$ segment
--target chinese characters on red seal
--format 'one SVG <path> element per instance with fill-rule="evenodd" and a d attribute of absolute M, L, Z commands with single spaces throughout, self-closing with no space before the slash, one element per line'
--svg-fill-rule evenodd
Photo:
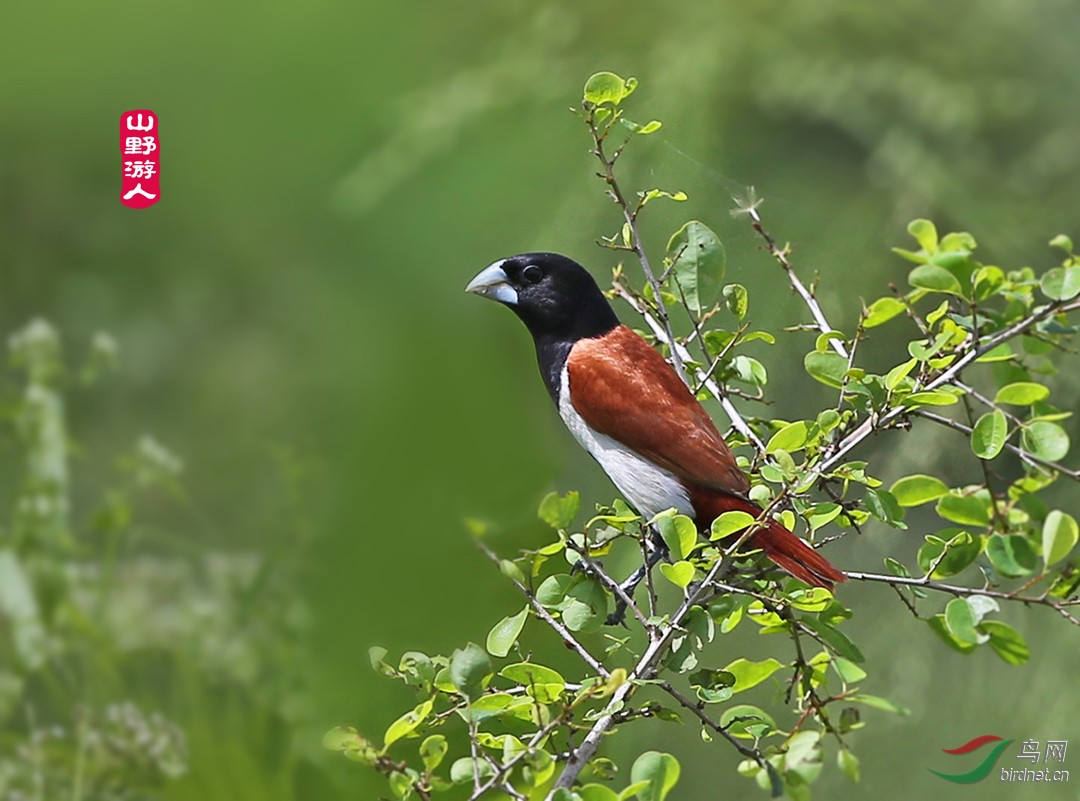
<path fill-rule="evenodd" d="M 122 172 L 121 203 L 130 208 L 146 208 L 157 202 L 160 196 L 159 181 L 159 152 L 158 119 L 156 114 L 146 109 L 123 112 L 120 118 L 120 149 L 122 157 Z"/>

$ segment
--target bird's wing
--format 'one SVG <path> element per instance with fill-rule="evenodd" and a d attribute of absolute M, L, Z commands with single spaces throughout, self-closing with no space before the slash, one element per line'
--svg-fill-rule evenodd
<path fill-rule="evenodd" d="M 750 486 L 709 415 L 659 353 L 626 326 L 620 325 L 604 336 L 576 341 L 568 357 L 567 366 L 571 402 L 575 410 L 591 428 L 616 440 L 637 453 L 681 478 L 698 485 L 743 496 Z"/>

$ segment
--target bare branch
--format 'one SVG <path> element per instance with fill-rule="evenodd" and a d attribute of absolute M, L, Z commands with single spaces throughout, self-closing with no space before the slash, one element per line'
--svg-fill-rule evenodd
<path fill-rule="evenodd" d="M 602 165 L 603 171 L 600 176 L 608 186 L 610 196 L 619 207 L 630 232 L 630 248 L 636 255 L 652 291 L 655 305 L 668 342 L 674 342 L 675 338 L 670 319 L 662 295 L 660 283 L 657 279 L 644 248 L 637 221 L 637 209 L 630 206 L 623 193 L 614 173 L 614 165 L 621 151 L 621 146 L 609 157 L 605 154 L 604 143 L 605 135 L 598 128 L 594 114 L 594 107 L 586 103 L 585 120 L 589 127 L 594 143 L 593 153 Z M 684 356 L 672 347 L 671 352 L 672 365 L 682 381 L 689 385 L 683 360 Z"/>
<path fill-rule="evenodd" d="M 1080 482 L 1080 471 L 1067 468 L 1056 462 L 1042 458 L 1019 446 L 1006 441 L 1004 448 L 1020 457 L 1024 461 L 1058 473 L 1063 476 L 1074 481 Z M 919 416 L 962 433 L 969 437 L 973 431 L 972 427 L 960 422 L 924 409 L 915 410 Z"/>
<path fill-rule="evenodd" d="M 599 675 L 607 678 L 610 674 L 604 665 L 594 658 L 560 621 L 556 620 L 542 605 L 538 603 L 531 589 L 516 579 L 508 577 L 517 588 L 526 598 L 529 604 L 537 616 L 551 627 L 563 640 L 566 645 L 577 653 L 588 666 Z M 500 562 L 498 555 L 487 546 L 483 541 L 478 539 L 477 544 L 481 551 L 498 566 Z"/>
<path fill-rule="evenodd" d="M 1030 605 L 1042 605 L 1053 609 L 1075 625 L 1080 626 L 1080 620 L 1068 611 L 1069 607 L 1080 606 L 1080 599 L 1059 601 L 1046 595 L 1024 595 L 1014 591 L 993 590 L 987 587 L 974 588 L 942 583 L 930 580 L 929 575 L 917 578 L 853 571 L 847 571 L 849 579 L 884 583 L 894 587 L 909 586 L 946 593 L 958 597 L 983 596 Z"/>
<path fill-rule="evenodd" d="M 789 248 L 779 248 L 773 238 L 764 227 L 756 207 L 752 206 L 746 209 L 754 229 L 764 241 L 766 249 L 775 259 L 784 270 L 792 287 L 802 298 L 814 319 L 816 329 L 823 334 L 833 330 L 826 318 L 814 295 L 805 285 L 795 271 L 789 256 Z M 848 358 L 847 349 L 843 342 L 836 338 L 831 338 L 829 342 L 834 351 L 844 358 Z"/>

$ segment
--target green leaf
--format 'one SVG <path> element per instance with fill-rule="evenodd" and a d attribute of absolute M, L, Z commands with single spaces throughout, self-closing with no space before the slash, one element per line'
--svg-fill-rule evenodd
<path fill-rule="evenodd" d="M 1076 544 L 1080 533 L 1076 520 L 1071 516 L 1055 509 L 1049 513 L 1044 523 L 1042 534 L 1043 557 L 1048 567 L 1066 557 Z"/>
<path fill-rule="evenodd" d="M 905 516 L 903 508 L 900 506 L 891 492 L 879 489 L 878 490 L 868 489 L 866 493 L 866 502 L 868 510 L 876 517 L 884 522 L 899 528 L 907 528 L 902 522 Z"/>
<path fill-rule="evenodd" d="M 525 662 L 507 666 L 500 671 L 499 675 L 525 687 L 526 693 L 541 703 L 552 703 L 556 701 L 565 689 L 565 679 L 556 671 L 546 666 Z"/>
<path fill-rule="evenodd" d="M 575 582 L 575 578 L 566 574 L 555 574 L 547 577 L 540 585 L 536 593 L 536 601 L 544 607 L 556 607 L 563 603 L 568 592 Z"/>
<path fill-rule="evenodd" d="M 938 248 L 938 235 L 934 222 L 924 219 L 919 218 L 910 222 L 907 228 L 908 233 L 916 239 L 920 246 L 928 255 L 936 252 Z"/>
<path fill-rule="evenodd" d="M 823 410 L 817 417 L 817 423 L 820 429 L 824 433 L 828 433 L 838 425 L 841 421 L 841 416 L 837 410 L 832 408 Z"/>
<path fill-rule="evenodd" d="M 952 337 L 951 333 L 947 331 L 937 335 L 931 342 L 930 338 L 919 340 L 913 340 L 908 343 L 907 349 L 910 355 L 919 361 L 927 361 L 935 357 L 949 342 Z M 948 300 L 941 305 L 943 310 L 948 308 Z M 937 310 L 927 315 L 928 319 L 936 314 Z"/>
<path fill-rule="evenodd" d="M 918 360 L 913 358 L 891 369 L 887 374 L 885 380 L 885 388 L 890 391 L 894 390 L 910 373 L 914 367 L 918 364 Z"/>
<path fill-rule="evenodd" d="M 631 770 L 631 781 L 635 783 L 647 781 L 648 785 L 637 792 L 637 798 L 641 801 L 663 801 L 668 795 L 679 779 L 681 769 L 678 760 L 673 755 L 652 751 L 641 754 L 635 761 Z"/>
<path fill-rule="evenodd" d="M 971 607 L 965 598 L 954 598 L 947 604 L 945 612 L 945 624 L 952 635 L 961 642 L 976 645 L 986 641 L 987 636 L 979 634 L 975 629 L 976 619 Z"/>
<path fill-rule="evenodd" d="M 841 631 L 817 618 L 810 616 L 802 617 L 802 623 L 812 629 L 839 654 L 852 662 L 859 663 L 865 662 L 865 658 L 854 642 Z"/>
<path fill-rule="evenodd" d="M 446 737 L 442 735 L 433 735 L 426 738 L 421 744 L 419 748 L 419 753 L 422 759 L 427 773 L 433 771 L 440 765 L 448 750 Z"/>
<path fill-rule="evenodd" d="M 398 740 L 413 733 L 418 726 L 425 720 L 432 710 L 434 704 L 430 699 L 420 704 L 411 711 L 400 717 L 389 726 L 384 736 L 384 749 L 388 747 Z"/>
<path fill-rule="evenodd" d="M 701 690 L 711 691 L 717 695 L 714 700 L 724 700 L 731 695 L 731 689 L 737 681 L 735 675 L 725 670 L 709 669 L 702 669 L 688 676 L 688 680 L 691 686 Z M 723 699 L 719 696 L 724 690 L 728 691 Z"/>
<path fill-rule="evenodd" d="M 975 300 L 984 300 L 998 293 L 1005 281 L 1005 274 L 1000 268 L 992 266 L 985 266 L 976 270 L 973 276 L 973 282 L 975 289 Z"/>
<path fill-rule="evenodd" d="M 1030 656 L 1030 650 L 1020 633 L 1007 624 L 999 621 L 985 621 L 980 625 L 985 634 L 989 635 L 989 645 L 999 657 L 1009 664 L 1017 665 L 1026 663 Z"/>
<path fill-rule="evenodd" d="M 763 341 L 771 345 L 776 343 L 776 339 L 774 335 L 765 331 L 753 331 L 746 334 L 743 338 L 743 343 L 748 343 L 759 340 Z"/>
<path fill-rule="evenodd" d="M 836 341 L 843 342 L 845 339 L 843 332 L 835 329 L 821 333 L 816 337 L 815 344 L 815 351 L 822 353 L 830 352 L 832 348 L 831 342 Z"/>
<path fill-rule="evenodd" d="M 1074 248 L 1072 239 L 1064 234 L 1059 234 L 1050 240 L 1048 244 L 1052 247 L 1056 247 L 1063 250 L 1067 253 L 1071 254 Z"/>
<path fill-rule="evenodd" d="M 963 250 L 969 254 L 977 248 L 977 243 L 973 236 L 967 232 L 951 232 L 942 237 L 940 245 L 941 249 L 948 251 L 955 250 Z"/>
<path fill-rule="evenodd" d="M 395 770 L 389 773 L 387 780 L 392 792 L 396 798 L 404 800 L 411 795 L 413 787 L 413 778 L 407 773 Z"/>
<path fill-rule="evenodd" d="M 814 506 L 807 519 L 807 521 L 812 531 L 815 531 L 833 520 L 840 515 L 843 509 L 839 504 L 828 502 Z"/>
<path fill-rule="evenodd" d="M 969 267 L 968 263 L 971 253 L 966 250 L 941 250 L 929 259 L 931 263 L 945 268 L 955 273 L 964 268 Z"/>
<path fill-rule="evenodd" d="M 1051 461 L 1061 460 L 1068 453 L 1070 446 L 1069 437 L 1061 426 L 1051 422 L 1039 421 L 1025 425 L 1022 431 L 1022 443 L 1024 448 L 1039 457 Z"/>
<path fill-rule="evenodd" d="M 910 710 L 882 697 L 865 694 L 850 696 L 847 700 L 858 703 L 877 709 L 901 715 L 910 715 Z"/>
<path fill-rule="evenodd" d="M 767 732 L 776 730 L 776 722 L 770 715 L 758 707 L 752 705 L 742 704 L 732 706 L 725 709 L 720 718 L 720 725 L 727 730 L 734 736 L 743 739 L 754 738 L 762 736 Z"/>
<path fill-rule="evenodd" d="M 1004 362 L 1012 360 L 1015 355 L 1012 349 L 1008 343 L 1003 343 L 988 351 L 976 360 L 979 363 L 993 363 Z"/>
<path fill-rule="evenodd" d="M 991 515 L 991 500 L 988 492 L 981 491 L 967 495 L 946 495 L 939 500 L 936 507 L 937 514 L 945 519 L 964 525 L 982 527 L 989 523 Z"/>
<path fill-rule="evenodd" d="M 479 777 L 481 782 L 491 778 L 494 774 L 494 770 L 488 762 L 479 758 L 474 760 L 470 757 L 464 757 L 457 759 L 450 767 L 450 779 L 454 784 L 473 783 L 474 775 Z"/>
<path fill-rule="evenodd" d="M 925 572 L 929 572 L 932 566 L 936 563 L 932 576 L 938 578 L 952 576 L 962 571 L 978 558 L 982 548 L 982 538 L 975 539 L 969 532 L 956 528 L 942 530 L 938 535 L 927 535 L 925 544 L 918 551 L 917 558 L 920 568 Z"/>
<path fill-rule="evenodd" d="M 805 370 L 809 375 L 827 386 L 837 389 L 843 387 L 843 379 L 848 367 L 847 359 L 834 352 L 824 353 L 815 351 L 806 355 L 804 362 Z"/>
<path fill-rule="evenodd" d="M 971 448 L 975 455 L 982 459 L 993 459 L 1001 452 L 1007 439 L 1008 431 L 1007 419 L 1002 411 L 996 409 L 981 416 L 973 428 L 971 436 Z"/>
<path fill-rule="evenodd" d="M 692 564 L 686 561 L 678 561 L 672 564 L 660 564 L 660 572 L 672 583 L 681 588 L 685 588 L 691 583 L 694 573 L 694 568 Z"/>
<path fill-rule="evenodd" d="M 767 372 L 763 364 L 751 357 L 741 354 L 732 359 L 732 367 L 738 379 L 747 383 L 757 386 L 764 386 L 767 382 Z"/>
<path fill-rule="evenodd" d="M 505 617 L 489 632 L 486 643 L 487 651 L 494 656 L 501 657 L 506 657 L 520 634 L 527 619 L 529 610 L 527 606 L 517 614 L 511 617 Z"/>
<path fill-rule="evenodd" d="M 378 751 L 373 744 L 358 734 L 355 728 L 338 726 L 327 732 L 323 739 L 323 747 L 329 750 L 342 752 L 346 758 L 369 765 L 374 765 L 378 758 Z"/>
<path fill-rule="evenodd" d="M 866 329 L 878 326 L 894 318 L 906 310 L 906 305 L 898 299 L 889 297 L 884 297 L 875 301 L 868 307 L 865 319 L 863 324 Z"/>
<path fill-rule="evenodd" d="M 514 581 L 524 584 L 526 581 L 523 571 L 513 561 L 505 559 L 500 559 L 499 564 L 500 572 L 507 577 Z"/>
<path fill-rule="evenodd" d="M 481 696 L 470 703 L 465 709 L 458 708 L 458 713 L 466 722 L 477 723 L 506 713 L 522 698 L 506 693 L 488 693 Z"/>
<path fill-rule="evenodd" d="M 451 655 L 449 666 L 449 679 L 461 694 L 471 699 L 477 698 L 482 693 L 484 681 L 492 674 L 492 665 L 487 653 L 475 643 L 470 643 L 463 649 L 457 649 Z"/>
<path fill-rule="evenodd" d="M 729 284 L 723 288 L 723 294 L 728 308 L 740 321 L 744 318 L 748 310 L 748 293 L 745 287 L 739 284 Z"/>
<path fill-rule="evenodd" d="M 835 657 L 832 661 L 834 667 L 846 683 L 853 684 L 861 681 L 866 678 L 867 672 L 853 663 L 841 657 Z"/>
<path fill-rule="evenodd" d="M 904 406 L 923 406 L 927 405 L 938 406 L 952 405 L 958 402 L 957 396 L 951 393 L 940 391 L 931 390 L 925 391 L 915 392 L 903 398 L 902 402 Z"/>
<path fill-rule="evenodd" d="M 1052 300 L 1063 301 L 1069 300 L 1080 294 L 1080 267 L 1076 266 L 1053 268 L 1043 275 L 1040 281 L 1040 285 L 1044 294 Z"/>
<path fill-rule="evenodd" d="M 689 309 L 696 314 L 714 305 L 719 297 L 726 266 L 726 254 L 719 237 L 701 221 L 689 221 L 670 238 L 667 248 L 668 257 L 671 261 L 673 275 Z"/>
<path fill-rule="evenodd" d="M 355 728 L 350 726 L 337 726 L 325 733 L 322 742 L 323 748 L 332 751 L 341 751 L 354 746 L 362 739 Z"/>
<path fill-rule="evenodd" d="M 909 283 L 914 287 L 927 290 L 958 295 L 962 295 L 962 288 L 959 281 L 951 272 L 944 268 L 933 264 L 924 264 L 913 269 L 909 275 Z"/>
<path fill-rule="evenodd" d="M 1019 535 L 1004 535 L 994 534 L 988 538 L 986 545 L 986 554 L 995 570 L 1000 574 L 1007 577 L 1013 578 L 1029 575 L 1034 571 L 1037 561 L 1037 557 L 1034 550 L 1026 537 Z"/>
<path fill-rule="evenodd" d="M 935 500 L 949 493 L 949 487 L 938 478 L 928 475 L 917 474 L 898 479 L 889 490 L 902 507 L 915 507 Z"/>
<path fill-rule="evenodd" d="M 398 671 L 408 685 L 426 690 L 430 688 L 436 672 L 436 667 L 427 655 L 419 652 L 407 652 L 402 655 L 399 665 Z"/>
<path fill-rule="evenodd" d="M 654 520 L 658 530 L 671 555 L 677 560 L 685 559 L 691 552 L 697 541 L 698 533 L 694 521 L 686 515 L 675 514 L 668 512 L 657 516 Z"/>
<path fill-rule="evenodd" d="M 592 783 L 584 786 L 578 789 L 577 794 L 582 801 L 619 801 L 619 796 L 615 791 L 604 785 Z"/>
<path fill-rule="evenodd" d="M 731 688 L 733 692 L 739 692 L 756 686 L 783 667 L 782 663 L 773 658 L 769 658 L 759 662 L 751 661 L 743 658 L 739 658 L 728 664 L 723 670 L 735 676 L 735 683 Z"/>
<path fill-rule="evenodd" d="M 568 603 L 562 611 L 563 620 L 569 629 L 576 632 L 589 632 L 599 630 L 607 616 L 607 596 L 600 584 L 592 578 L 586 578 L 572 585 L 567 593 Z"/>
<path fill-rule="evenodd" d="M 853 782 L 858 782 L 860 778 L 859 762 L 857 758 L 851 751 L 846 748 L 840 748 L 837 753 L 838 766 L 845 775 Z"/>
<path fill-rule="evenodd" d="M 797 421 L 786 425 L 771 437 L 766 447 L 766 453 L 772 453 L 778 450 L 783 450 L 791 453 L 800 449 L 806 444 L 808 437 L 808 429 L 806 421 Z"/>
<path fill-rule="evenodd" d="M 658 130 L 662 127 L 662 123 L 658 120 L 653 120 L 643 125 L 637 123 L 625 118 L 619 121 L 634 133 L 640 135 L 648 135 Z"/>
<path fill-rule="evenodd" d="M 649 787 L 650 783 L 649 781 L 642 781 L 640 782 L 635 782 L 629 785 L 620 792 L 618 796 L 618 801 L 628 801 L 641 791 Z"/>
<path fill-rule="evenodd" d="M 583 100 L 597 106 L 608 102 L 617 107 L 636 87 L 636 79 L 625 80 L 613 72 L 602 71 L 594 74 L 587 81 L 583 90 Z"/>
<path fill-rule="evenodd" d="M 580 505 L 580 496 L 577 491 L 573 491 L 562 497 L 554 492 L 548 494 L 541 502 L 538 512 L 540 519 L 555 529 L 564 529 L 569 527 L 577 515 Z"/>
<path fill-rule="evenodd" d="M 1040 384 L 1032 382 L 1015 382 L 1002 387 L 998 392 L 995 398 L 995 403 L 1028 406 L 1036 402 L 1046 399 L 1050 393 L 1048 388 Z"/>
<path fill-rule="evenodd" d="M 756 518 L 752 515 L 743 511 L 735 510 L 723 513 L 713 521 L 711 527 L 710 540 L 716 540 L 726 537 L 744 529 L 753 523 Z"/>

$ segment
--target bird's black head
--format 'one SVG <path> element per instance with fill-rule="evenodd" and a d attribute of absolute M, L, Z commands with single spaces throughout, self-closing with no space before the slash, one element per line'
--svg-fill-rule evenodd
<path fill-rule="evenodd" d="M 551 253 L 527 253 L 497 261 L 479 273 L 465 289 L 506 305 L 520 317 L 537 341 L 554 340 L 569 342 L 606 333 L 619 324 L 617 317 L 593 278 L 581 265 L 562 255 Z"/>

